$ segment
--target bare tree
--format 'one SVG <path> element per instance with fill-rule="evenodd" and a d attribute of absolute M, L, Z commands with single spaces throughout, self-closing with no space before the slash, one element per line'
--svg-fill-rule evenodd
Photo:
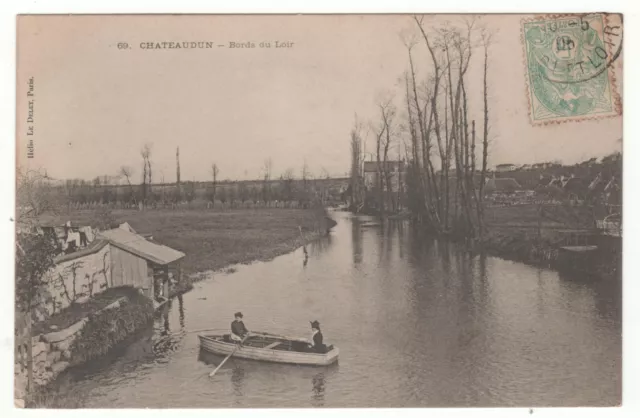
<path fill-rule="evenodd" d="M 385 198 L 390 192 L 389 186 L 390 178 L 388 163 L 388 154 L 392 140 L 392 125 L 396 110 L 391 98 L 385 98 L 377 105 L 380 113 L 380 122 L 370 128 L 375 132 L 376 148 L 376 185 L 378 197 L 378 202 L 380 215 L 383 216 L 387 205 L 385 204 L 388 199 Z"/>
<path fill-rule="evenodd" d="M 177 147 L 176 152 L 176 195 L 175 199 L 178 203 L 181 199 L 181 174 L 180 170 L 179 151 L 179 147 Z"/>
<path fill-rule="evenodd" d="M 480 234 L 484 234 L 484 208 L 483 204 L 484 192 L 484 188 L 487 172 L 488 152 L 489 139 L 488 141 L 489 128 L 488 88 L 487 78 L 488 66 L 488 50 L 492 40 L 492 34 L 485 29 L 481 32 L 484 56 L 483 69 L 483 115 L 484 119 L 483 128 L 483 138 L 482 165 L 479 190 L 478 198 L 479 202 L 478 207 L 477 214 L 480 225 Z"/>
<path fill-rule="evenodd" d="M 142 201 L 145 206 L 150 196 L 151 188 L 151 181 L 152 177 L 150 157 L 151 157 L 151 144 L 145 144 L 141 150 L 140 154 L 143 159 L 142 184 Z"/>
<path fill-rule="evenodd" d="M 216 196 L 217 182 L 219 171 L 219 169 L 216 163 L 214 161 L 211 166 L 212 184 L 212 188 L 211 197 L 210 199 L 212 203 L 215 203 Z"/>
<path fill-rule="evenodd" d="M 350 134 L 351 140 L 351 160 L 350 183 L 351 188 L 350 201 L 351 210 L 358 212 L 362 203 L 361 171 L 363 162 L 363 142 L 361 133 L 362 129 L 362 124 L 358 121 L 357 114 Z"/>
<path fill-rule="evenodd" d="M 389 160 L 389 152 L 393 139 L 395 136 L 395 131 L 394 120 L 396 112 L 395 106 L 391 104 L 385 108 L 387 109 L 381 109 L 382 123 L 384 127 L 385 135 L 383 143 L 383 171 L 382 169 L 384 183 L 384 187 L 386 190 L 386 196 L 389 201 L 389 207 L 395 209 L 393 206 L 393 200 L 392 191 L 393 187 L 391 183 L 391 176 Z"/>
<path fill-rule="evenodd" d="M 137 202 L 133 186 L 131 182 L 131 178 L 133 174 L 133 170 L 131 167 L 127 166 L 122 166 L 121 165 L 119 174 L 123 177 L 124 177 L 127 182 L 130 193 L 130 197 L 129 199 L 132 203 L 137 204 Z"/>
<path fill-rule="evenodd" d="M 263 196 L 263 200 L 268 207 L 271 198 L 271 190 L 270 184 L 272 172 L 273 164 L 272 160 L 269 156 L 264 162 L 263 167 L 263 191 L 262 189 Z"/>
<path fill-rule="evenodd" d="M 468 105 L 470 101 L 466 81 L 472 55 L 477 46 L 477 30 L 473 19 L 436 26 L 424 24 L 424 18 L 416 16 L 414 20 L 430 56 L 428 69 L 421 85 L 416 70 L 414 48 L 417 43 L 416 37 L 403 39 L 408 54 L 409 68 L 405 76 L 405 86 L 407 118 L 407 126 L 403 128 L 410 138 L 410 151 L 406 153 L 410 159 L 410 184 L 408 188 L 413 195 L 411 199 L 412 209 L 418 211 L 418 217 L 436 232 L 457 232 L 474 238 L 482 219 L 481 198 L 482 192 L 478 193 L 475 179 L 476 153 L 475 121 L 470 121 Z M 432 148 L 438 151 L 439 161 L 433 161 Z M 436 163 L 441 168 L 438 176 L 435 171 Z"/>
<path fill-rule="evenodd" d="M 165 180 L 164 170 L 161 170 L 161 184 L 162 182 L 161 191 L 161 200 L 163 205 L 166 205 L 166 198 L 165 191 L 166 187 Z"/>
<path fill-rule="evenodd" d="M 310 174 L 308 166 L 306 159 L 303 161 L 303 165 L 301 171 L 302 188 L 301 195 L 301 203 L 306 206 L 309 201 L 311 192 L 310 191 Z"/>

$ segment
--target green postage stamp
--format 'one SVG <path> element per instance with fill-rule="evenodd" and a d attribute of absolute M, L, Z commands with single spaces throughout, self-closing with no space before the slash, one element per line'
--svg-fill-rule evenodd
<path fill-rule="evenodd" d="M 543 124 L 590 119 L 620 115 L 622 107 L 617 87 L 616 70 L 622 50 L 622 15 L 597 13 L 571 16 L 546 16 L 524 20 L 522 24 L 522 37 L 527 75 L 527 86 L 529 101 L 529 112 L 532 124 Z"/>

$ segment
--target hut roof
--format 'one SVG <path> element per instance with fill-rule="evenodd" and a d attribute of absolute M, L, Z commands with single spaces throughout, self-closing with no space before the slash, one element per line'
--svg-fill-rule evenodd
<path fill-rule="evenodd" d="M 120 228 L 108 230 L 100 233 L 99 236 L 107 240 L 113 245 L 147 260 L 160 265 L 166 265 L 182 258 L 186 255 L 181 252 L 166 246 L 151 242 L 139 235 Z"/>

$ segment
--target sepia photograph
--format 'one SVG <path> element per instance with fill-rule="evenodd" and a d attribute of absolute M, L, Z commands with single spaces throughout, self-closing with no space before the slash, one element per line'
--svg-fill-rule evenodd
<path fill-rule="evenodd" d="M 619 407 L 622 403 L 623 15 L 589 11 L 575 14 L 538 14 L 104 15 L 17 15 L 14 396 L 16 408 L 332 408 Z"/>

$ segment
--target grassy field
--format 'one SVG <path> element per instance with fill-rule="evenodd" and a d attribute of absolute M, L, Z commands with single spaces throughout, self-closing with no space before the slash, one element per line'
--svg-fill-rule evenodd
<path fill-rule="evenodd" d="M 182 251 L 187 255 L 182 262 L 183 273 L 189 274 L 209 270 L 217 270 L 236 263 L 246 263 L 258 260 L 268 260 L 291 251 L 304 243 L 298 228 L 302 227 L 304 239 L 310 239 L 326 229 L 324 214 L 321 210 L 281 209 L 270 208 L 268 209 L 240 209 L 219 211 L 207 210 L 149 210 L 145 211 L 125 210 L 116 210 L 111 213 L 117 222 L 127 222 L 139 233 L 150 233 L 157 242 Z M 50 217 L 45 221 L 61 225 L 68 220 L 77 225 L 89 225 L 96 216 L 94 211 L 72 211 L 67 214 Z"/>
<path fill-rule="evenodd" d="M 536 228 L 539 226 L 544 229 L 555 229 L 559 230 L 574 229 L 590 229 L 594 228 L 594 213 L 589 207 L 577 206 L 573 207 L 564 205 L 550 206 L 545 206 L 541 217 L 539 205 L 518 205 L 498 207 L 487 207 L 485 210 L 485 221 L 489 229 L 498 228 Z M 604 217 L 604 213 L 599 216 Z"/>

